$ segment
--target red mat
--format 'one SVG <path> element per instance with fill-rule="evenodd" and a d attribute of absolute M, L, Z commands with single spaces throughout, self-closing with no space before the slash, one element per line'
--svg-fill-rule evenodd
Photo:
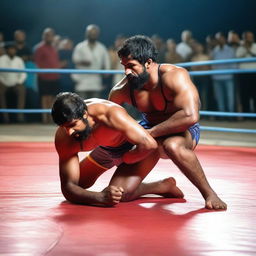
<path fill-rule="evenodd" d="M 58 158 L 52 143 L 0 143 L 0 208 L 1 212 L 0 233 L 0 255 L 68 255 L 139 256 L 143 255 L 162 256 L 239 256 L 256 255 L 256 231 L 255 227 L 256 197 L 256 148 L 227 147 L 219 146 L 198 146 L 197 153 L 212 187 L 217 191 L 219 195 L 228 205 L 228 210 L 219 212 L 204 210 L 204 202 L 198 191 L 179 171 L 169 160 L 161 160 L 145 181 L 151 181 L 171 176 L 175 177 L 179 186 L 185 194 L 185 200 L 165 199 L 151 196 L 127 203 L 122 203 L 113 208 L 102 208 L 74 205 L 67 203 L 60 192 L 58 173 Z M 113 169 L 102 175 L 92 189 L 99 191 L 106 186 L 113 171 Z"/>

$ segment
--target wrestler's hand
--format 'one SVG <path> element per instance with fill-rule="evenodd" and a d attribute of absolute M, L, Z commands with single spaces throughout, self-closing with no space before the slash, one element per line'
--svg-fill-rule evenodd
<path fill-rule="evenodd" d="M 152 134 L 152 128 L 148 129 L 145 130 L 153 137 Z"/>
<path fill-rule="evenodd" d="M 122 195 L 124 191 L 122 187 L 117 187 L 112 185 L 107 187 L 102 191 L 103 197 L 103 204 L 105 204 L 107 206 L 112 206 L 119 203 L 122 197 Z"/>

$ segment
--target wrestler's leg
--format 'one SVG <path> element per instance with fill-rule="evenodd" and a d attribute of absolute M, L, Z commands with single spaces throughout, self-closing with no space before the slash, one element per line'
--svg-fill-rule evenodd
<path fill-rule="evenodd" d="M 130 201 L 138 198 L 143 195 L 148 194 L 156 194 L 167 197 L 183 197 L 183 193 L 176 187 L 176 183 L 174 178 L 168 178 L 160 181 L 148 183 L 141 183 L 142 181 L 147 175 L 154 167 L 159 160 L 159 156 L 158 152 L 154 152 L 145 159 L 137 163 L 129 165 L 125 164 L 120 165 L 117 169 L 112 178 L 109 184 L 119 187 L 123 187 L 124 191 L 121 201 Z"/>
<path fill-rule="evenodd" d="M 81 186 L 83 188 L 88 188 L 92 186 L 101 174 L 105 172 L 108 168 L 106 168 L 102 166 L 95 161 L 89 156 L 86 156 L 80 163 L 80 169 L 79 186 Z"/>
<path fill-rule="evenodd" d="M 89 156 L 88 156 L 80 162 L 80 167 L 79 186 L 85 189 L 86 189 L 92 186 L 100 175 L 104 172 L 109 169 L 104 167 L 97 163 L 94 159 Z M 88 196 L 89 194 L 91 199 L 92 197 L 95 205 L 99 205 L 112 206 L 120 202 L 123 193 L 121 188 L 112 185 L 105 188 L 105 189 L 100 192 L 96 192 L 87 190 Z"/>
<path fill-rule="evenodd" d="M 192 139 L 190 132 L 186 131 L 183 135 L 179 135 L 170 137 L 164 140 L 162 145 L 165 152 L 169 157 L 179 168 L 188 179 L 198 188 L 205 200 L 205 204 L 206 208 L 213 209 L 226 209 L 227 207 L 225 203 L 221 200 L 210 186 L 205 175 L 201 165 L 196 155 L 193 150 L 195 143 Z"/>

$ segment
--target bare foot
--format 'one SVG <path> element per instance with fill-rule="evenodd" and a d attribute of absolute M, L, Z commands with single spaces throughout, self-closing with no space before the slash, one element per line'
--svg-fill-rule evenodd
<path fill-rule="evenodd" d="M 205 208 L 213 210 L 226 210 L 227 208 L 227 204 L 220 199 L 216 194 L 211 194 L 213 195 L 210 195 L 206 198 L 205 203 Z"/>
<path fill-rule="evenodd" d="M 160 182 L 160 187 L 163 192 L 159 193 L 158 194 L 164 197 L 169 198 L 183 198 L 184 196 L 183 192 L 176 186 L 176 180 L 172 177 L 170 177 L 165 179 L 161 181 Z"/>

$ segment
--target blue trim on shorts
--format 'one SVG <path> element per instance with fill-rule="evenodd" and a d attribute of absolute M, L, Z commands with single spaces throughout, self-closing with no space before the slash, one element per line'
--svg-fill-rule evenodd
<path fill-rule="evenodd" d="M 196 142 L 196 144 L 198 144 L 200 137 L 200 127 L 199 123 L 195 123 L 194 125 L 188 128 L 189 132 L 191 133 L 192 139 L 193 140 L 197 141 Z"/>

